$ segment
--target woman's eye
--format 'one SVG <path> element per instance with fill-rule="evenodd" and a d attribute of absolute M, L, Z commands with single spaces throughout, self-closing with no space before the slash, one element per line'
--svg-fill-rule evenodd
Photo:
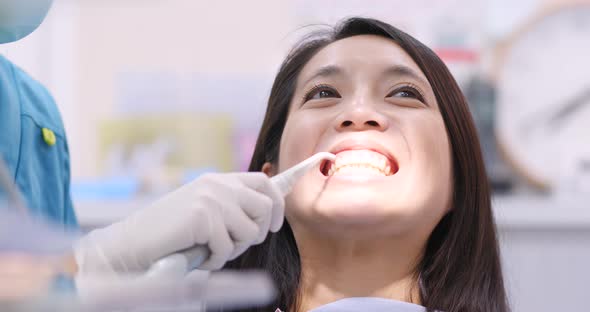
<path fill-rule="evenodd" d="M 410 87 L 405 87 L 403 88 L 394 90 L 386 97 L 393 97 L 404 98 L 415 99 L 423 102 L 424 100 L 420 92 Z"/>
<path fill-rule="evenodd" d="M 336 96 L 335 92 L 334 92 L 330 90 L 320 90 L 311 98 L 313 99 L 317 99 L 321 98 L 334 97 Z"/>
<path fill-rule="evenodd" d="M 413 92 L 409 91 L 400 91 L 395 94 L 395 96 L 404 97 L 410 97 L 415 98 L 417 97 Z"/>
<path fill-rule="evenodd" d="M 411 98 L 415 98 L 417 99 L 419 98 L 419 94 L 416 92 L 409 90 L 402 90 L 400 91 L 396 91 L 389 96 L 394 97 Z"/>

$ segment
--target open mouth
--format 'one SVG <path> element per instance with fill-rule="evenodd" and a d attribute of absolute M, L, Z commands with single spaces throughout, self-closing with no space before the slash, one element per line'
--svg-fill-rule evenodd
<path fill-rule="evenodd" d="M 360 175 L 383 176 L 390 176 L 395 174 L 399 168 L 397 162 L 393 159 L 378 152 L 366 149 L 362 149 L 358 150 L 345 150 L 337 153 L 336 158 L 334 162 L 326 160 L 321 164 L 320 169 L 322 174 L 327 177 L 343 175 Z"/>

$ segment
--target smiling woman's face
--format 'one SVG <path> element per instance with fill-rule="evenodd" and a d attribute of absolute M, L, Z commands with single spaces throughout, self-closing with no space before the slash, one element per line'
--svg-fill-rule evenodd
<path fill-rule="evenodd" d="M 385 38 L 369 35 L 361 35 L 340 40 L 330 44 L 318 52 L 303 68 L 297 80 L 296 88 L 280 144 L 280 154 L 277 171 L 282 171 L 320 151 L 328 151 L 338 155 L 335 162 L 309 172 L 300 179 L 286 200 L 286 215 L 295 232 L 304 229 L 345 236 L 348 232 L 357 237 L 361 235 L 388 235 L 421 229 L 430 232 L 449 207 L 452 190 L 452 175 L 450 147 L 445 126 L 433 91 L 425 76 L 409 55 L 394 42 Z"/>

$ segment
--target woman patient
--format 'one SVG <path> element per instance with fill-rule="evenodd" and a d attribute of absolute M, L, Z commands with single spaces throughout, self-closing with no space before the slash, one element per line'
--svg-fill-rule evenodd
<path fill-rule="evenodd" d="M 270 175 L 283 171 L 320 150 L 337 154 L 335 163 L 305 175 L 286 199 L 286 222 L 280 230 L 227 265 L 232 268 L 264 268 L 271 272 L 280 288 L 276 306 L 286 311 L 306 311 L 347 297 L 373 297 L 393 299 L 443 311 L 507 311 L 489 190 L 476 132 L 464 98 L 456 82 L 440 59 L 428 48 L 410 36 L 385 23 L 369 19 L 354 18 L 344 21 L 330 32 L 310 37 L 293 49 L 283 64 L 274 82 L 265 118 L 250 167 L 251 172 L 261 170 Z"/>

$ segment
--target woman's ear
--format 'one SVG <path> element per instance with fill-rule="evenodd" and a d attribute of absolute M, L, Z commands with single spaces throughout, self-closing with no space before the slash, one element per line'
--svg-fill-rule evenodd
<path fill-rule="evenodd" d="M 262 172 L 266 174 L 267 176 L 271 177 L 275 175 L 276 174 L 276 170 L 272 163 L 268 162 L 265 162 L 262 167 Z"/>

